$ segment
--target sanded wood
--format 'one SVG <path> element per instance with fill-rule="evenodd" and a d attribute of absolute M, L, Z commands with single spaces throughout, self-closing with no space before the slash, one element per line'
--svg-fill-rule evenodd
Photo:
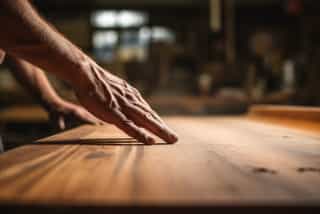
<path fill-rule="evenodd" d="M 276 125 L 261 123 L 242 118 L 179 117 L 165 119 L 178 133 L 180 137 L 179 143 L 172 145 L 166 145 L 146 146 L 138 144 L 128 145 L 100 144 L 84 144 L 80 143 L 66 144 L 48 144 L 38 143 L 21 147 L 0 155 L 0 203 L 37 204 L 92 205 L 106 206 L 111 205 L 225 205 L 248 204 L 315 204 L 320 202 L 320 135 L 316 133 L 311 134 Z M 93 132 L 97 133 L 97 129 L 85 126 L 78 128 L 77 133 L 82 129 L 85 136 L 89 136 Z"/>

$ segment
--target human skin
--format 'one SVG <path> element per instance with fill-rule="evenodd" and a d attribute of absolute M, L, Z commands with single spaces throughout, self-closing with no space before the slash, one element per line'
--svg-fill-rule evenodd
<path fill-rule="evenodd" d="M 46 109 L 49 114 L 49 118 L 54 127 L 59 130 L 63 130 L 67 128 L 72 128 L 73 124 L 78 124 L 85 123 L 99 125 L 104 123 L 81 106 L 71 103 L 63 99 L 59 96 L 51 85 L 46 76 L 44 72 L 39 68 L 31 64 L 26 61 L 10 56 L 6 56 L 6 62 L 15 77 L 26 90 Z"/>
<path fill-rule="evenodd" d="M 151 132 L 169 143 L 174 143 L 178 140 L 177 136 L 151 108 L 136 89 L 123 80 L 107 71 L 102 68 L 78 48 L 65 38 L 42 18 L 37 13 L 28 0 L 0 0 L 0 24 L 3 30 L 0 35 L 0 48 L 6 52 L 10 56 L 24 60 L 42 69 L 52 73 L 72 86 L 81 104 L 90 112 L 98 118 L 106 122 L 112 123 L 137 140 L 146 144 L 155 144 L 155 138 L 148 132 Z"/>
<path fill-rule="evenodd" d="M 5 56 L 4 50 L 3 52 L 0 48 L 0 65 L 3 61 Z"/>

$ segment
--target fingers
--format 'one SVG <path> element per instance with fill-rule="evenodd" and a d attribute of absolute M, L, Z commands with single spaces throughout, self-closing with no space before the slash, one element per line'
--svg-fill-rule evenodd
<path fill-rule="evenodd" d="M 77 112 L 75 113 L 77 118 L 79 118 L 82 122 L 95 125 L 103 125 L 104 123 L 103 121 L 97 118 L 89 112 L 84 109 L 83 108 L 83 112 L 81 113 L 77 113 Z"/>
<path fill-rule="evenodd" d="M 98 82 L 101 84 L 94 93 L 100 93 L 104 96 L 79 96 L 80 93 L 77 94 L 82 104 L 90 110 L 90 111 L 103 120 L 114 124 L 130 136 L 146 144 L 155 144 L 155 139 L 146 130 L 150 131 L 164 140 L 169 143 L 173 143 L 177 141 L 177 137 L 151 109 L 146 103 L 145 101 L 140 101 L 133 92 L 133 98 L 127 98 L 125 93 L 121 90 L 117 90 L 118 81 L 104 82 L 102 77 L 97 76 Z M 122 86 L 127 90 L 129 90 L 128 86 Z M 138 103 L 138 106 L 135 106 L 131 103 Z M 83 92 L 83 94 L 87 94 L 87 92 Z M 108 97 L 104 95 L 108 93 Z"/>
<path fill-rule="evenodd" d="M 130 136 L 138 140 L 138 141 L 149 145 L 154 144 L 155 144 L 155 139 L 149 135 L 146 131 L 136 126 L 133 121 L 129 120 L 123 113 L 118 110 L 114 110 L 115 119 L 114 124 Z"/>
<path fill-rule="evenodd" d="M 154 112 L 150 106 L 143 98 L 139 92 L 139 91 L 134 88 L 131 88 L 132 92 L 128 94 L 126 94 L 126 98 L 131 101 L 132 104 L 137 106 L 139 108 L 146 112 L 150 113 L 154 119 L 158 121 L 160 123 L 164 124 L 163 120 L 158 116 L 156 112 Z"/>
<path fill-rule="evenodd" d="M 164 121 L 161 119 L 155 111 L 154 112 L 148 104 L 147 106 L 144 104 L 142 104 L 138 102 L 134 102 L 133 105 L 134 105 L 142 110 L 147 113 L 148 113 L 156 120 L 160 123 L 164 124 L 165 125 Z M 145 100 L 144 102 L 146 102 Z"/>
<path fill-rule="evenodd" d="M 0 63 L 1 65 L 4 60 L 5 56 L 5 52 L 1 49 L 0 50 Z"/>
<path fill-rule="evenodd" d="M 130 118 L 138 125 L 148 130 L 164 140 L 169 143 L 175 143 L 178 139 L 176 134 L 166 126 L 163 122 L 159 122 L 158 120 L 154 119 L 151 113 L 147 112 L 144 111 L 133 105 L 129 103 L 124 101 L 123 108 L 126 115 Z"/>

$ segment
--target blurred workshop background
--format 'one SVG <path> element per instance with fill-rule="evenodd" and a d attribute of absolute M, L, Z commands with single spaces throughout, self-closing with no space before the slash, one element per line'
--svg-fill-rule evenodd
<path fill-rule="evenodd" d="M 49 0 L 45 1 L 33 0 L 34 4 L 43 17 L 50 21 L 68 38 L 80 47 L 106 69 L 120 76 L 139 89 L 152 106 L 162 115 L 207 115 L 244 114 L 250 105 L 257 103 L 316 106 L 320 106 L 320 31 L 320 1 L 316 0 L 141 0 Z M 21 143 L 53 133 L 46 114 L 12 76 L 4 63 L 0 68 L 0 129 L 8 150 Z M 76 101 L 71 88 L 49 75 L 51 81 L 62 96 L 69 100 Z"/>

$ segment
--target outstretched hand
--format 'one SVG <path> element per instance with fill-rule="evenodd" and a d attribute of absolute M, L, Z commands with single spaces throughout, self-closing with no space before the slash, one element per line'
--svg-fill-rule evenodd
<path fill-rule="evenodd" d="M 28 1 L 14 1 L 0 1 L 1 8 L 5 13 L 0 19 L 1 26 L 8 29 L 0 33 L 0 47 L 9 54 L 27 61 L 53 74 L 71 84 L 75 91 L 79 100 L 84 107 L 99 119 L 114 124 L 132 137 L 144 143 L 149 144 L 155 143 L 155 138 L 146 131 L 152 132 L 169 143 L 173 143 L 177 141 L 177 137 L 165 124 L 143 99 L 137 90 L 121 79 L 104 70 L 88 57 L 78 48 L 61 35 L 58 31 L 51 26 L 36 12 Z"/>
<path fill-rule="evenodd" d="M 102 125 L 105 123 L 104 122 L 100 120 L 93 115 L 84 108 L 81 106 L 62 100 L 61 102 L 55 104 L 50 106 L 49 115 L 49 119 L 51 124 L 57 129 L 61 131 L 67 129 L 75 127 L 79 125 L 84 124 Z"/>
<path fill-rule="evenodd" d="M 112 123 L 132 137 L 146 144 L 155 144 L 155 138 L 146 131 L 151 132 L 164 140 L 168 143 L 175 143 L 178 139 L 176 134 L 168 128 L 161 118 L 152 110 L 148 103 L 144 100 L 139 92 L 125 81 L 117 77 L 106 71 L 89 58 L 87 58 L 81 67 L 82 71 L 74 86 L 77 96 L 82 105 L 97 117 L 107 122 Z"/>

